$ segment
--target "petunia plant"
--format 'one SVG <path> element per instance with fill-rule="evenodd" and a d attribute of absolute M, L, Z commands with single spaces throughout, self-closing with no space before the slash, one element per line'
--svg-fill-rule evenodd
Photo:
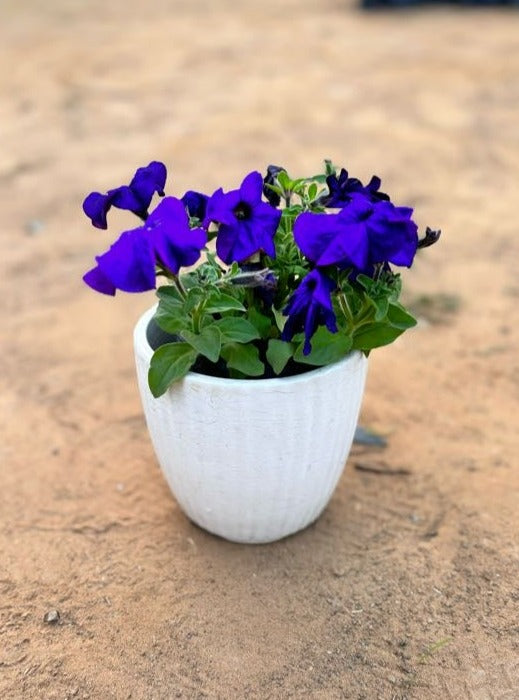
<path fill-rule="evenodd" d="M 394 268 L 411 266 L 418 250 L 437 242 L 440 232 L 428 228 L 420 238 L 409 207 L 397 206 L 380 190 L 381 180 L 374 176 L 367 185 L 325 160 L 325 173 L 306 178 L 292 179 L 284 168 L 270 165 L 264 177 L 257 171 L 249 173 L 238 188 L 227 192 L 220 188 L 210 196 L 190 189 L 180 198 L 165 195 L 166 167 L 157 161 L 138 169 L 130 183 L 104 193 L 92 192 L 85 200 L 82 207 L 94 226 L 106 230 L 109 210 L 114 207 L 130 211 L 140 219 L 140 226 L 122 233 L 109 249 L 96 258 L 96 264 L 83 278 L 92 289 L 112 296 L 118 291 L 142 292 L 157 288 L 158 303 L 147 337 L 154 351 L 149 372 L 149 386 L 157 398 L 189 371 L 231 378 L 268 378 L 293 375 L 338 361 L 354 349 L 368 354 L 373 348 L 389 344 L 417 322 L 400 302 L 401 278 Z M 159 203 L 150 211 L 151 202 L 157 194 Z"/>

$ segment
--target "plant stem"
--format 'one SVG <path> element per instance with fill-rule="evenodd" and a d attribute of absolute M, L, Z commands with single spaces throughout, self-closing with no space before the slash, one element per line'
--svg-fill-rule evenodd
<path fill-rule="evenodd" d="M 180 279 L 176 274 L 172 279 L 179 293 L 182 298 L 182 299 L 186 299 L 187 295 L 187 292 Z"/>
<path fill-rule="evenodd" d="M 352 329 L 354 326 L 354 318 L 346 296 L 343 292 L 339 293 L 337 298 L 338 300 L 339 306 Z"/>

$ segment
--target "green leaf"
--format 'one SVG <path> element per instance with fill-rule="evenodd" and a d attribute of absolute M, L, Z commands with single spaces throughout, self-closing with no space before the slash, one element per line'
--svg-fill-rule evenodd
<path fill-rule="evenodd" d="M 198 287 L 194 287 L 188 290 L 186 298 L 184 302 L 184 310 L 188 313 L 194 309 L 202 300 L 204 296 L 204 292 Z"/>
<path fill-rule="evenodd" d="M 172 285 L 168 285 L 166 286 L 162 286 L 157 289 L 156 293 L 159 299 L 169 300 L 171 301 L 176 300 L 178 304 L 183 304 L 183 299 L 179 291 L 176 286 Z"/>
<path fill-rule="evenodd" d="M 257 330 L 259 333 L 261 338 L 269 338 L 272 327 L 272 322 L 270 318 L 261 313 L 254 307 L 250 307 L 248 314 L 248 319 Z"/>
<path fill-rule="evenodd" d="M 352 338 L 340 332 L 336 333 L 330 333 L 326 327 L 320 326 L 311 338 L 311 352 L 307 355 L 303 355 L 304 341 L 298 346 L 294 355 L 295 360 L 302 363 L 320 366 L 331 364 L 343 358 L 350 350 L 352 346 Z"/>
<path fill-rule="evenodd" d="M 160 328 L 166 332 L 174 334 L 182 330 L 190 327 L 191 322 L 189 317 L 184 310 L 183 304 L 178 302 L 175 298 L 166 296 L 160 299 L 158 307 L 155 313 L 155 319 Z"/>
<path fill-rule="evenodd" d="M 388 312 L 389 304 L 389 299 L 386 297 L 379 297 L 381 298 L 371 299 L 370 300 L 375 309 L 375 313 L 374 318 L 375 321 L 382 321 L 386 316 Z"/>
<path fill-rule="evenodd" d="M 375 280 L 368 276 L 363 274 L 359 274 L 356 278 L 356 281 L 363 286 L 365 290 L 369 292 L 372 287 L 376 284 Z"/>
<path fill-rule="evenodd" d="M 243 343 L 247 343 L 260 337 L 258 330 L 246 319 L 239 317 L 227 317 L 216 321 L 214 323 L 221 333 L 223 343 L 230 342 Z"/>
<path fill-rule="evenodd" d="M 248 376 L 260 376 L 264 374 L 265 368 L 263 363 L 259 358 L 259 353 L 258 348 L 250 344 L 247 345 L 232 343 L 223 347 L 221 353 L 222 358 L 225 360 L 228 367 L 236 370 Z"/>
<path fill-rule="evenodd" d="M 277 376 L 283 371 L 283 370 L 288 362 L 294 354 L 294 347 L 291 343 L 276 339 L 270 339 L 268 345 L 266 356 L 267 360 Z"/>
<path fill-rule="evenodd" d="M 326 182 L 327 175 L 325 174 L 319 174 L 306 179 L 310 181 L 316 182 L 321 184 L 325 184 Z"/>
<path fill-rule="evenodd" d="M 290 191 L 293 184 L 292 180 L 289 177 L 286 171 L 282 171 L 276 174 L 276 178 L 279 184 L 284 191 Z"/>
<path fill-rule="evenodd" d="M 157 349 L 152 357 L 148 374 L 148 382 L 152 393 L 154 397 L 158 397 L 164 393 L 171 384 L 185 376 L 193 364 L 196 359 L 197 353 L 188 343 L 179 342 L 166 344 Z"/>
<path fill-rule="evenodd" d="M 390 303 L 387 313 L 387 317 L 393 327 L 399 328 L 405 330 L 416 325 L 417 322 L 415 318 L 404 309 L 400 304 L 394 303 Z"/>
<path fill-rule="evenodd" d="M 392 343 L 397 337 L 403 333 L 405 329 L 392 326 L 385 322 L 373 322 L 362 326 L 354 332 L 352 349 L 368 350 Z"/>
<path fill-rule="evenodd" d="M 276 324 L 280 332 L 282 332 L 286 323 L 288 317 L 284 315 L 283 314 L 282 312 L 273 307 L 272 306 L 272 310 L 276 323 Z"/>
<path fill-rule="evenodd" d="M 333 175 L 337 174 L 336 173 L 337 168 L 336 167 L 330 159 L 326 159 L 324 160 L 325 168 L 325 172 L 326 176 Z"/>
<path fill-rule="evenodd" d="M 204 312 L 211 313 L 220 313 L 232 310 L 241 311 L 245 311 L 245 308 L 239 300 L 229 294 L 213 292 L 210 296 L 208 301 L 204 307 Z"/>
<path fill-rule="evenodd" d="M 214 323 L 203 328 L 199 334 L 194 333 L 186 330 L 182 332 L 182 338 L 199 353 L 204 356 L 212 362 L 216 362 L 220 356 L 221 344 L 222 340 L 220 332 Z"/>
<path fill-rule="evenodd" d="M 270 190 L 281 196 L 283 195 L 283 190 L 280 188 L 276 186 L 272 185 L 268 183 L 265 183 L 264 186 L 265 186 Z"/>
<path fill-rule="evenodd" d="M 308 188 L 308 197 L 310 201 L 314 200 L 316 196 L 318 191 L 318 187 L 316 183 L 312 181 L 312 183 Z"/>

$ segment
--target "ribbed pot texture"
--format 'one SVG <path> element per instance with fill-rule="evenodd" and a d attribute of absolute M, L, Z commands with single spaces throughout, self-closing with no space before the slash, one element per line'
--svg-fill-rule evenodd
<path fill-rule="evenodd" d="M 150 436 L 163 473 L 179 505 L 192 521 L 212 533 L 232 541 L 246 543 L 264 543 L 274 541 L 296 532 L 316 520 L 328 503 L 342 472 L 352 443 L 364 389 L 367 361 L 361 352 L 353 352 L 337 363 L 292 377 L 254 380 L 225 379 L 190 373 L 158 399 L 153 397 L 148 387 L 147 374 L 153 351 L 146 338 L 146 329 L 155 309 L 150 309 L 139 320 L 133 332 L 139 388 Z"/>

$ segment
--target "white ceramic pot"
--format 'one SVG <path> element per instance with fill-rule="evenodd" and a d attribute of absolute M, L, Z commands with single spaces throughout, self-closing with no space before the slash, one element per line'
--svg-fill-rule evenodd
<path fill-rule="evenodd" d="M 305 527 L 317 519 L 329 501 L 343 470 L 352 442 L 362 399 L 368 361 L 362 353 L 354 352 L 335 364 L 287 378 L 244 380 L 217 378 L 191 372 L 156 400 L 148 389 L 147 374 L 153 351 L 146 338 L 146 329 L 155 309 L 151 309 L 142 316 L 135 327 L 134 340 L 138 381 L 148 428 L 159 463 L 176 500 L 190 519 L 203 528 L 228 540 L 247 543 L 264 543 L 280 539 Z"/>

